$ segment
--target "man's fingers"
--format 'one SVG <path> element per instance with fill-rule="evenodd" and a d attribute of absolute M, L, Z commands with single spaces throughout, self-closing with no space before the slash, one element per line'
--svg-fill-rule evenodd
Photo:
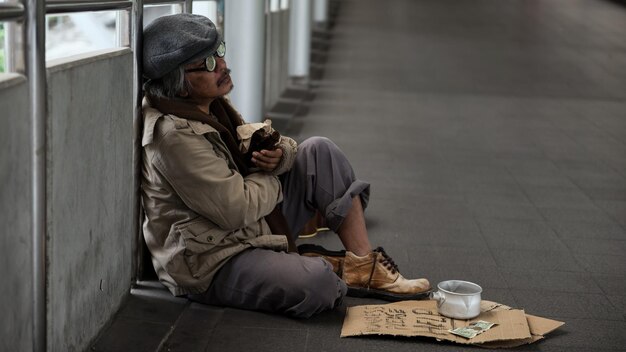
<path fill-rule="evenodd" d="M 283 153 L 282 149 L 278 148 L 274 150 L 262 150 L 259 152 L 253 152 L 253 156 L 252 160 L 255 165 L 262 169 L 266 171 L 273 171 L 277 167 L 280 162 Z"/>
<path fill-rule="evenodd" d="M 258 154 L 253 156 L 252 161 L 255 165 L 263 169 L 272 170 L 278 165 L 278 160 L 271 158 L 266 157 L 260 154 Z"/>
<path fill-rule="evenodd" d="M 277 162 L 268 162 L 260 160 L 256 158 L 253 158 L 252 160 L 255 165 L 265 170 L 271 171 L 271 170 L 275 169 L 278 164 Z"/>
<path fill-rule="evenodd" d="M 261 150 L 260 153 L 265 156 L 273 158 L 278 158 L 279 160 L 282 156 L 283 152 L 281 148 L 277 148 L 273 150 Z"/>
<path fill-rule="evenodd" d="M 254 159 L 267 163 L 277 163 L 279 162 L 282 155 L 282 150 L 278 155 L 275 153 L 270 153 L 273 151 L 269 151 L 263 150 L 264 151 L 252 153 L 254 154 L 253 155 Z"/>

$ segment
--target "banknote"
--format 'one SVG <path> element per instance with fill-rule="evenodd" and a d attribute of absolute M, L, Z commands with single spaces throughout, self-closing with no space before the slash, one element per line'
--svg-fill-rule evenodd
<path fill-rule="evenodd" d="M 467 326 L 449 330 L 451 333 L 470 339 L 487 330 L 497 324 L 489 322 L 480 320 L 472 323 Z"/>

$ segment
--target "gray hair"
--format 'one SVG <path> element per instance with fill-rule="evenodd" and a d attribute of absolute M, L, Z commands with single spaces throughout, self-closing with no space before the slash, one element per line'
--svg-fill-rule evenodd
<path fill-rule="evenodd" d="M 182 92 L 189 89 L 190 84 L 185 77 L 185 70 L 183 66 L 179 66 L 179 67 L 166 74 L 162 77 L 157 79 L 151 79 L 145 82 L 143 86 L 144 92 L 146 95 L 157 98 L 173 98 L 177 96 Z"/>

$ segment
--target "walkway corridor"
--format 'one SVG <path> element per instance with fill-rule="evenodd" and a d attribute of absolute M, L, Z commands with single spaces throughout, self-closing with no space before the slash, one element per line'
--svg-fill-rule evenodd
<path fill-rule="evenodd" d="M 372 183 L 372 197 L 366 213 L 371 240 L 392 255 L 405 277 L 427 277 L 434 284 L 446 279 L 464 279 L 483 285 L 483 298 L 522 308 L 528 313 L 565 321 L 566 325 L 541 342 L 517 349 L 527 351 L 623 351 L 626 346 L 626 86 L 626 4 L 601 0 L 464 0 L 342 0 L 332 35 L 325 74 L 315 85 L 315 97 L 306 116 L 299 117 L 290 125 L 298 140 L 319 134 L 333 139 L 353 162 L 358 177 Z M 203 306 L 165 297 L 169 294 L 161 289 L 139 288 L 112 325 L 93 347 L 96 351 L 187 351 L 436 351 L 477 350 L 427 339 L 339 338 L 345 307 L 381 301 L 348 298 L 342 308 L 304 321 L 254 312 Z M 339 240 L 328 232 L 307 241 L 338 249 Z"/>

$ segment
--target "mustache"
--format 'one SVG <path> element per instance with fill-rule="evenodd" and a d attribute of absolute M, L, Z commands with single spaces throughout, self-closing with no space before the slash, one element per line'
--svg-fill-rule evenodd
<path fill-rule="evenodd" d="M 217 82 L 217 85 L 220 86 L 224 81 L 230 77 L 231 69 L 230 69 L 227 68 L 222 71 L 222 75 L 221 76 Z"/>

